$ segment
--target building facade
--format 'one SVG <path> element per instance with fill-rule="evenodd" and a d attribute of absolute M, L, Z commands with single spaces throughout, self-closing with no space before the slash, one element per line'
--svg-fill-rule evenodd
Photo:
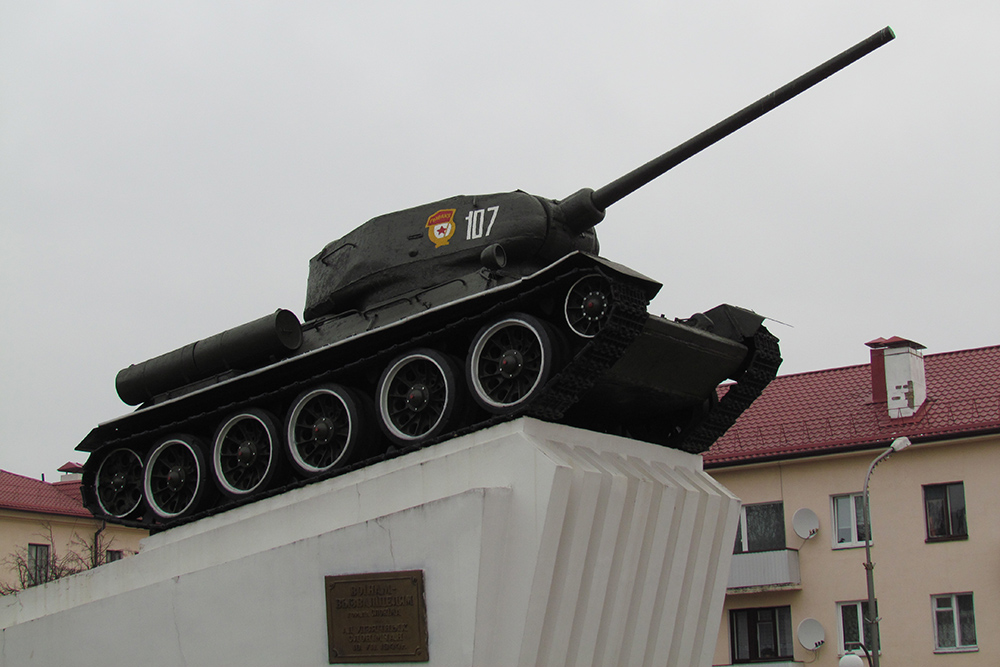
<path fill-rule="evenodd" d="M 755 664 L 836 666 L 846 651 L 862 655 L 872 641 L 865 620 L 868 614 L 865 542 L 870 533 L 881 665 L 1000 665 L 1000 529 L 993 512 L 1000 497 L 1000 346 L 923 356 L 920 345 L 902 338 L 872 340 L 870 364 L 779 377 L 704 458 L 706 470 L 743 500 L 724 612 L 714 659 L 714 665 Z M 901 436 L 913 444 L 881 462 L 869 477 L 870 528 L 863 510 L 862 493 L 870 464 Z"/>
<path fill-rule="evenodd" d="M 139 550 L 139 540 L 148 535 L 148 531 L 107 524 L 95 518 L 83 505 L 80 493 L 81 477 L 78 464 L 68 464 L 59 470 L 65 473 L 59 482 L 50 483 L 0 470 L 0 592 L 12 592 L 133 554 Z"/>

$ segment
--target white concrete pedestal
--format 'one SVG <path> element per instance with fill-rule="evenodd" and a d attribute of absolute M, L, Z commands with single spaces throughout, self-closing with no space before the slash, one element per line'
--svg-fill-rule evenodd
<path fill-rule="evenodd" d="M 324 576 L 423 569 L 426 589 L 429 665 L 472 665 L 710 665 L 719 626 L 738 513 L 739 501 L 701 471 L 700 457 L 657 446 L 523 418 L 149 537 L 137 556 L 0 599 L 0 662 L 4 665 L 328 665 Z"/>

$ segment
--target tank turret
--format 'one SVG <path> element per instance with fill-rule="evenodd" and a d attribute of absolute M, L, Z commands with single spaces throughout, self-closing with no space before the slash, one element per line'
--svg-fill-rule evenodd
<path fill-rule="evenodd" d="M 459 196 L 376 217 L 342 238 L 329 244 L 311 260 L 304 317 L 308 320 L 330 313 L 365 308 L 401 295 L 415 286 L 425 288 L 484 268 L 505 269 L 504 278 L 527 275 L 574 251 L 596 254 L 599 249 L 593 229 L 572 231 L 560 222 L 555 202 L 522 192 L 512 192 L 474 196 Z"/>
<path fill-rule="evenodd" d="M 508 419 L 526 416 L 627 436 L 691 452 L 702 452 L 729 428 L 775 376 L 781 361 L 777 341 L 755 312 L 724 304 L 680 320 L 651 315 L 645 309 L 661 284 L 600 255 L 595 226 L 603 220 L 608 207 L 685 160 L 894 38 L 888 27 L 679 146 L 597 190 L 585 188 L 559 201 L 519 192 L 455 197 L 376 217 L 326 247 L 311 259 L 303 321 L 285 309 L 122 370 L 116 379 L 119 396 L 140 409 L 95 427 L 76 449 L 92 453 L 86 464 L 82 489 L 87 508 L 105 520 L 159 530 L 422 447 Z"/>

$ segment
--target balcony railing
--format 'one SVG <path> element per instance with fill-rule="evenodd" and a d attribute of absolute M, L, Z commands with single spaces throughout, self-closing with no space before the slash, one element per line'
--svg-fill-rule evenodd
<path fill-rule="evenodd" d="M 801 583 L 798 555 L 798 551 L 790 549 L 772 551 L 741 553 L 733 554 L 729 579 L 727 588 L 732 592 L 736 589 L 774 589 L 797 588 Z"/>

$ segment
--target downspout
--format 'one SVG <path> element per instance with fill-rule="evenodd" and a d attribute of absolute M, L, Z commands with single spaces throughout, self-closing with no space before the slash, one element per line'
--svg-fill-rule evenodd
<path fill-rule="evenodd" d="M 98 567 L 101 563 L 100 534 L 106 529 L 107 521 L 101 521 L 100 528 L 97 529 L 94 534 L 94 548 L 92 554 L 92 568 Z"/>

